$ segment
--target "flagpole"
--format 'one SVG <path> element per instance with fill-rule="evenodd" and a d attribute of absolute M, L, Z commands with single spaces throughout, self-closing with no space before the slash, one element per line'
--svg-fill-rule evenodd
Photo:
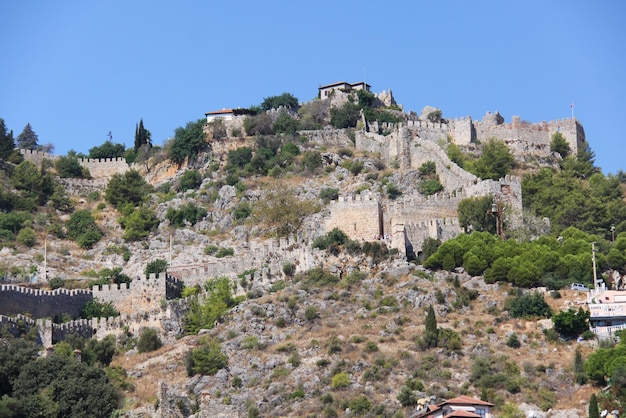
<path fill-rule="evenodd" d="M 573 120 L 574 118 L 574 103 L 571 103 L 570 108 L 571 106 L 571 116 Z"/>

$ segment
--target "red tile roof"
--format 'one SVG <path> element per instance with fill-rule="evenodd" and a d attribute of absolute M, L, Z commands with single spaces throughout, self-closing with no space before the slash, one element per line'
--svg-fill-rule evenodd
<path fill-rule="evenodd" d="M 446 400 L 439 405 L 449 404 L 460 405 L 477 405 L 490 406 L 494 406 L 493 404 L 488 402 L 462 395 L 458 397 Z"/>
<path fill-rule="evenodd" d="M 481 416 L 471 412 L 462 410 L 455 410 L 457 411 L 453 411 L 449 414 L 444 416 L 443 418 L 481 418 Z"/>

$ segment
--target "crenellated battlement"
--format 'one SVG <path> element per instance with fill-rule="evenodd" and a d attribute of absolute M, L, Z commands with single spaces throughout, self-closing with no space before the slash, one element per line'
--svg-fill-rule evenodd
<path fill-rule="evenodd" d="M 95 179 L 112 177 L 115 174 L 123 174 L 131 168 L 123 157 L 117 157 L 115 158 L 104 158 L 100 159 L 80 158 L 78 160 L 79 164 L 89 170 L 91 177 Z M 25 160 L 30 161 L 40 168 L 44 160 L 56 161 L 60 157 L 53 154 L 37 151 L 22 149 L 18 150 Z"/>
<path fill-rule="evenodd" d="M 52 296 L 63 295 L 72 297 L 78 295 L 87 295 L 91 293 L 91 290 L 81 289 L 69 289 L 59 288 L 52 290 L 38 289 L 34 289 L 17 285 L 5 284 L 0 284 L 0 292 L 15 292 L 27 295 L 36 296 Z"/>
<path fill-rule="evenodd" d="M 52 290 L 33 289 L 17 285 L 3 284 L 0 287 L 0 314 L 9 315 L 22 314 L 28 312 L 33 318 L 54 317 L 64 314 L 68 314 L 74 317 L 78 317 L 82 309 L 87 302 L 93 298 L 91 290 L 75 289 L 70 290 L 61 288 Z"/>

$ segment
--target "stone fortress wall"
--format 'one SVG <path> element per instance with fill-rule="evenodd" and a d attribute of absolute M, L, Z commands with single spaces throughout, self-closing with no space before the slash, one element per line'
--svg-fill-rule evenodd
<path fill-rule="evenodd" d="M 131 168 L 123 157 L 116 158 L 93 159 L 85 158 L 79 158 L 78 160 L 81 166 L 88 169 L 92 178 L 97 179 L 108 178 L 116 174 L 123 174 Z M 20 152 L 24 158 L 24 159 L 33 163 L 40 168 L 44 160 L 48 160 L 53 162 L 60 157 L 46 152 L 44 152 L 20 149 Z"/>
<path fill-rule="evenodd" d="M 60 288 L 51 291 L 45 290 L 27 288 L 22 286 L 2 284 L 0 287 L 0 305 L 2 308 L 2 314 L 8 315 L 23 314 L 27 312 L 36 318 L 43 318 L 48 317 L 53 318 L 62 314 L 67 313 L 75 317 L 79 316 L 82 309 L 87 302 L 93 299 L 91 291 L 79 289 L 69 290 Z"/>
<path fill-rule="evenodd" d="M 358 149 L 379 154 L 388 164 L 397 162 L 401 170 L 415 170 L 427 161 L 435 161 L 437 173 L 446 192 L 428 197 L 408 194 L 398 200 L 384 205 L 380 196 L 365 194 L 354 196 L 343 196 L 329 205 L 328 214 L 306 230 L 299 231 L 297 235 L 278 241 L 270 240 L 263 243 L 244 243 L 237 257 L 226 257 L 195 266 L 170 266 L 168 274 L 135 280 L 130 285 L 94 287 L 91 291 L 34 291 L 16 287 L 0 287 L 0 305 L 5 313 L 18 317 L 0 316 L 0 323 L 13 331 L 36 326 L 42 343 L 49 346 L 72 332 L 102 338 L 110 333 L 135 332 L 146 326 L 177 332 L 181 317 L 188 308 L 188 301 L 170 298 L 179 293 L 183 282 L 190 286 L 203 283 L 212 277 L 228 277 L 237 283 L 237 294 L 247 291 L 237 279 L 243 277 L 248 285 L 268 285 L 274 277 L 280 276 L 284 264 L 293 263 L 298 271 L 306 271 L 322 262 L 326 253 L 311 248 L 310 243 L 316 237 L 338 226 L 351 238 L 363 241 L 382 239 L 405 255 L 409 250 L 418 253 L 424 240 L 429 237 L 444 241 L 460 234 L 457 210 L 458 203 L 466 197 L 491 196 L 521 216 L 521 181 L 509 176 L 499 181 L 481 181 L 475 176 L 466 172 L 449 159 L 440 144 L 451 141 L 461 146 L 468 146 L 492 137 L 504 140 L 516 156 L 529 155 L 548 156 L 551 136 L 554 132 L 562 132 L 574 154 L 585 143 L 584 130 L 576 119 L 530 124 L 516 117 L 507 125 L 500 115 L 488 113 L 481 121 L 473 121 L 469 116 L 437 123 L 413 119 L 401 124 L 371 124 L 368 130 L 357 131 L 353 137 L 343 130 L 304 131 L 299 133 L 322 145 L 340 147 L 355 144 Z M 72 313 L 92 298 L 113 303 L 122 313 L 119 317 L 72 321 L 64 324 L 54 324 L 48 318 L 64 312 Z M 123 158 L 98 160 L 82 159 L 79 163 L 90 170 L 95 182 L 130 169 Z M 54 161 L 57 157 L 51 154 L 21 150 L 24 158 L 40 166 L 45 158 Z M 224 151 L 248 144 L 241 137 L 222 140 Z M 39 319 L 33 320 L 18 315 L 26 310 Z M 228 127 L 227 136 L 242 125 Z"/>

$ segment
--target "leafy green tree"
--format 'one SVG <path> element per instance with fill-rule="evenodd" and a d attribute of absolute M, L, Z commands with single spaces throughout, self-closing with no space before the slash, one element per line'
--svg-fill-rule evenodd
<path fill-rule="evenodd" d="M 144 128 L 143 120 L 144 119 L 140 118 L 140 122 L 136 126 L 135 136 L 134 143 L 134 149 L 136 153 L 142 146 L 146 145 L 151 148 L 151 132 Z"/>
<path fill-rule="evenodd" d="M 277 118 L 274 122 L 272 128 L 274 132 L 278 134 L 282 133 L 287 134 L 294 134 L 298 129 L 298 121 L 291 116 L 285 109 L 281 109 Z"/>
<path fill-rule="evenodd" d="M 439 331 L 437 327 L 437 323 L 435 315 L 434 309 L 431 304 L 428 306 L 426 319 L 424 335 L 423 339 L 426 347 L 430 348 L 437 347 L 439 338 Z"/>
<path fill-rule="evenodd" d="M 111 362 L 116 352 L 116 338 L 112 333 L 100 340 L 93 338 L 87 341 L 84 348 L 80 348 L 83 350 L 83 359 L 88 358 L 93 358 L 93 362 L 86 361 L 88 364 L 92 364 L 96 362 L 102 367 L 107 367 Z"/>
<path fill-rule="evenodd" d="M 554 325 L 554 329 L 560 334 L 565 337 L 574 337 L 579 335 L 589 329 L 588 318 L 589 320 L 590 313 L 580 308 L 577 311 L 571 308 L 566 311 L 562 311 L 552 316 L 552 318 Z"/>
<path fill-rule="evenodd" d="M 277 236 L 286 236 L 297 231 L 301 226 L 305 217 L 311 215 L 319 210 L 319 204 L 315 202 L 303 200 L 299 200 L 294 193 L 288 190 L 274 191 L 267 194 L 255 204 L 252 213 L 253 219 L 268 226 L 275 232 Z"/>
<path fill-rule="evenodd" d="M 136 170 L 130 170 L 122 174 L 117 173 L 112 176 L 105 191 L 105 200 L 115 207 L 119 209 L 120 205 L 129 203 L 136 206 L 143 202 L 154 189 L 150 186 Z"/>
<path fill-rule="evenodd" d="M 30 124 L 28 122 L 22 132 L 18 135 L 16 143 L 18 148 L 22 149 L 31 150 L 39 150 L 38 138 L 37 134 L 33 130 Z"/>
<path fill-rule="evenodd" d="M 29 247 L 33 247 L 36 243 L 37 239 L 35 232 L 32 228 L 27 227 L 20 230 L 17 236 L 17 241 L 22 245 Z"/>
<path fill-rule="evenodd" d="M 81 318 L 87 319 L 96 318 L 102 318 L 115 317 L 120 315 L 119 311 L 113 306 L 111 302 L 100 302 L 97 300 L 89 300 L 81 311 Z"/>
<path fill-rule="evenodd" d="M 485 231 L 495 235 L 495 220 L 491 212 L 491 207 L 493 202 L 493 198 L 488 196 L 482 197 L 473 197 L 465 199 L 459 202 L 458 209 L 459 223 L 465 233 L 469 233 L 472 231 Z"/>
<path fill-rule="evenodd" d="M 296 108 L 298 105 L 298 99 L 290 93 L 285 92 L 278 96 L 271 96 L 264 99 L 260 106 L 263 111 L 266 111 L 272 109 L 276 109 L 282 106 L 288 108 Z"/>
<path fill-rule="evenodd" d="M 588 178 L 597 171 L 594 165 L 595 158 L 595 154 L 588 143 L 584 147 L 579 148 L 576 156 L 570 156 L 563 161 L 562 166 L 563 171 L 570 173 L 574 177 L 582 179 Z"/>
<path fill-rule="evenodd" d="M 359 106 L 351 102 L 346 102 L 343 106 L 339 107 L 334 107 L 330 109 L 330 113 L 331 117 L 330 122 L 332 126 L 339 129 L 344 128 L 351 128 L 356 127 L 357 123 L 359 119 L 359 113 L 360 109 Z"/>
<path fill-rule="evenodd" d="M 175 130 L 175 136 L 169 148 L 169 157 L 175 164 L 181 164 L 188 158 L 195 158 L 201 150 L 207 147 L 207 144 L 204 131 L 204 126 L 206 122 L 206 119 L 202 118 L 194 122 L 188 122 L 185 128 L 180 127 Z"/>
<path fill-rule="evenodd" d="M 137 241 L 146 237 L 160 225 L 160 221 L 153 210 L 145 207 L 141 207 L 134 210 L 130 213 L 122 216 L 118 220 L 124 231 L 122 238 L 128 241 Z"/>
<path fill-rule="evenodd" d="M 15 142 L 13 136 L 13 132 L 7 130 L 4 119 L 0 118 L 0 159 L 7 160 L 14 150 L 15 146 Z"/>
<path fill-rule="evenodd" d="M 0 394 L 5 395 L 12 396 L 14 384 L 18 377 L 22 366 L 36 359 L 40 348 L 37 344 L 26 339 L 20 338 L 13 338 L 10 336 L 3 337 L 0 341 L 0 376 Z"/>
<path fill-rule="evenodd" d="M 230 150 L 228 153 L 226 169 L 229 172 L 233 172 L 238 169 L 242 169 L 252 160 L 253 152 L 252 148 L 248 147 L 242 147 L 234 150 Z"/>
<path fill-rule="evenodd" d="M 59 177 L 64 178 L 88 178 L 89 174 L 88 170 L 80 165 L 78 158 L 71 156 L 63 156 L 58 158 L 55 162 L 55 167 L 58 173 Z"/>
<path fill-rule="evenodd" d="M 147 278 L 150 274 L 152 274 L 159 275 L 160 273 L 165 272 L 166 272 L 168 264 L 166 260 L 162 259 L 157 259 L 150 262 L 146 265 L 145 272 Z"/>
<path fill-rule="evenodd" d="M 472 164 L 466 164 L 467 169 L 474 174 L 483 179 L 490 179 L 497 180 L 504 177 L 507 174 L 515 167 L 515 158 L 506 144 L 502 141 L 492 138 L 485 143 L 481 157 Z"/>
<path fill-rule="evenodd" d="M 120 398 L 116 388 L 110 383 L 102 370 L 63 356 L 53 355 L 35 360 L 24 365 L 19 376 L 14 385 L 14 393 L 15 397 L 22 400 L 23 412 L 25 416 L 101 417 L 109 417 L 113 411 L 117 409 Z"/>
<path fill-rule="evenodd" d="M 505 300 L 505 308 L 513 318 L 550 318 L 552 315 L 552 310 L 545 300 L 542 293 L 536 292 L 532 292 L 530 293 L 525 293 Z"/>
<path fill-rule="evenodd" d="M 75 241 L 84 248 L 90 248 L 101 239 L 103 235 L 96 223 L 90 211 L 86 209 L 75 211 L 66 223 L 67 237 L 70 239 Z"/>
<path fill-rule="evenodd" d="M 110 140 L 106 140 L 102 145 L 93 147 L 89 149 L 88 157 L 92 159 L 118 158 L 123 156 L 126 150 L 124 144 L 114 143 Z"/>
<path fill-rule="evenodd" d="M 426 259 L 436 252 L 439 247 L 442 243 L 441 242 L 438 238 L 435 238 L 427 237 L 422 246 L 422 256 L 424 260 Z"/>
<path fill-rule="evenodd" d="M 162 342 L 157 333 L 156 329 L 152 328 L 145 328 L 141 331 L 137 346 L 138 352 L 140 353 L 154 351 L 158 349 L 162 346 Z"/>
<path fill-rule="evenodd" d="M 204 285 L 209 294 L 208 298 L 201 304 L 196 298 L 191 301 L 189 310 L 183 321 L 183 326 L 187 334 L 196 334 L 201 329 L 210 329 L 214 327 L 215 322 L 222 318 L 230 308 L 238 304 L 239 300 L 234 298 L 232 292 L 232 286 L 229 278 L 217 278 L 209 281 Z"/>
<path fill-rule="evenodd" d="M 564 136 L 561 132 L 557 131 L 551 137 L 550 147 L 550 151 L 558 153 L 562 158 L 566 158 L 571 152 L 571 150 L 567 141 Z"/>
<path fill-rule="evenodd" d="M 34 204 L 44 205 L 54 190 L 54 180 L 50 174 L 40 172 L 32 162 L 24 160 L 15 167 L 11 174 L 11 181 L 14 187 L 20 191 L 22 198 L 30 201 Z M 22 206 L 24 209 L 33 207 L 27 204 Z"/>

